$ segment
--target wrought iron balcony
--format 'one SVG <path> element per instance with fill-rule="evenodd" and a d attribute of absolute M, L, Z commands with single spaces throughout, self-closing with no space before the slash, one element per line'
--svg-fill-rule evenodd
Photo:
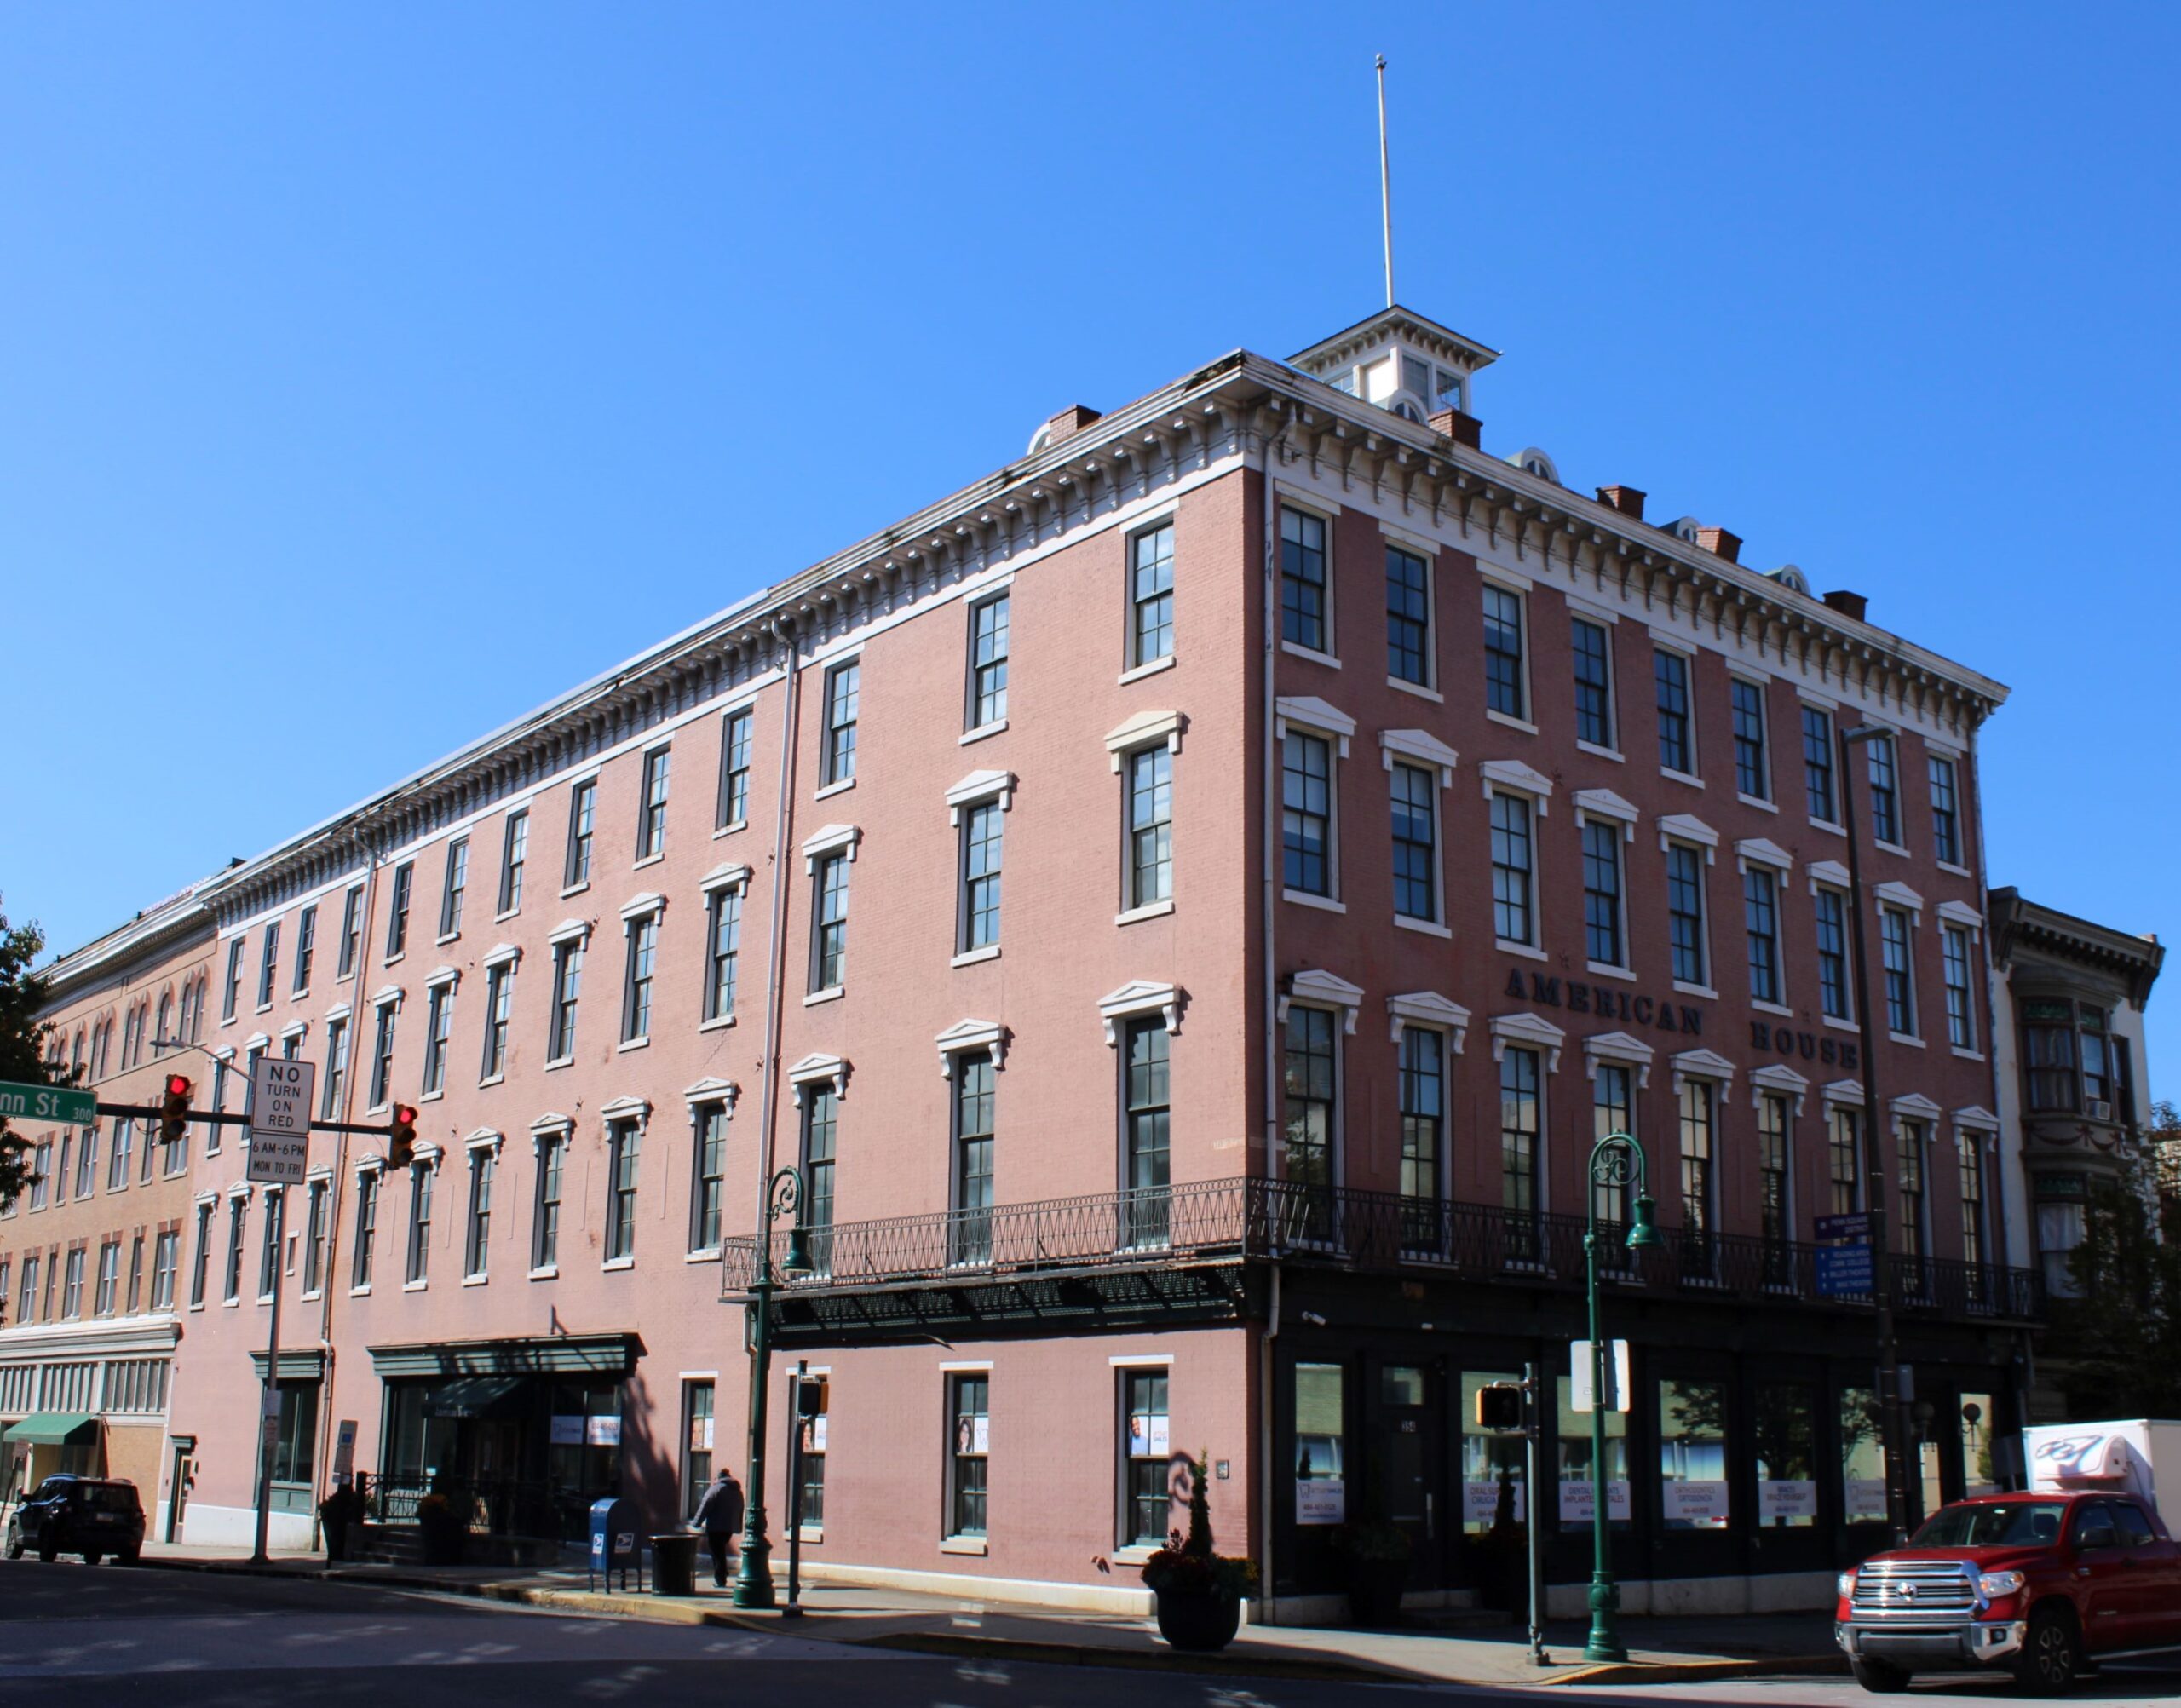
<path fill-rule="evenodd" d="M 1269 1260 L 1361 1271 L 1441 1276 L 1528 1287 L 1580 1289 L 1584 1278 L 1583 1219 L 1246 1176 L 1148 1191 L 1125 1192 L 835 1225 L 811 1232 L 814 1272 L 782 1283 L 787 1294 L 835 1293 L 1107 1270 Z M 1657 1250 L 1629 1253 L 1609 1226 L 1601 1224 L 1608 1285 L 1660 1296 L 1781 1304 L 1868 1306 L 1869 1297 L 1821 1297 L 1816 1285 L 1816 1245 L 1667 1227 Z M 1896 1308 L 1908 1314 L 2021 1320 L 2043 1314 L 2043 1279 L 2033 1270 L 1896 1255 L 1890 1259 Z M 754 1278 L 755 1241 L 728 1239 L 722 1255 L 724 1290 L 739 1295 Z M 786 1251 L 784 1232 L 773 1240 L 774 1270 Z"/>

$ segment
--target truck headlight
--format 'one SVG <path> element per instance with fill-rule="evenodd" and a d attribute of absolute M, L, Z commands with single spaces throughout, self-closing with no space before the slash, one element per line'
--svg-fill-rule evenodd
<path fill-rule="evenodd" d="M 1994 1600 L 2013 1595 L 2022 1590 L 2026 1581 L 2023 1572 L 2014 1570 L 1982 1573 L 1978 1579 L 1978 1588 L 1986 1599 Z"/>
<path fill-rule="evenodd" d="M 1836 1583 L 1837 1594 L 1843 1598 L 1851 1598 L 1856 1587 L 1857 1574 L 1853 1569 L 1839 1573 Z"/>

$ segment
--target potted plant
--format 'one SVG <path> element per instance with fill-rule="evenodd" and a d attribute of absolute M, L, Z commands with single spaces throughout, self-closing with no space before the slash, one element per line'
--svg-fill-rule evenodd
<path fill-rule="evenodd" d="M 1188 1652 L 1214 1652 L 1227 1647 L 1239 1629 L 1241 1598 L 1257 1581 L 1256 1564 L 1245 1557 L 1217 1555 L 1209 1515 L 1208 1458 L 1201 1453 L 1189 1466 L 1191 1487 L 1188 1533 L 1171 1533 L 1167 1544 L 1154 1553 L 1141 1568 L 1143 1580 L 1154 1592 L 1160 1632 L 1172 1648 Z"/>
<path fill-rule="evenodd" d="M 365 1512 L 365 1500 L 353 1485 L 345 1481 L 338 1484 L 319 1502 L 318 1510 L 329 1562 L 346 1561 L 352 1528 L 360 1526 Z"/>
<path fill-rule="evenodd" d="M 1353 1623 L 1367 1627 L 1400 1624 L 1402 1596 L 1413 1546 L 1408 1533 L 1382 1516 L 1336 1527 L 1330 1541 L 1343 1562 Z"/>
<path fill-rule="evenodd" d="M 446 1494 L 436 1490 L 423 1496 L 417 1503 L 417 1514 L 427 1565 L 454 1565 L 461 1562 L 467 1529 Z"/>

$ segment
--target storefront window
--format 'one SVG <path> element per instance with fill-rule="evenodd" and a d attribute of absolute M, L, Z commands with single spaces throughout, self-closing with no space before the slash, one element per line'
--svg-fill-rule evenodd
<path fill-rule="evenodd" d="M 277 1384 L 280 1409 L 273 1479 L 277 1483 L 312 1484 L 319 1387 L 315 1380 L 305 1382 L 282 1381 Z"/>
<path fill-rule="evenodd" d="M 1592 1414 L 1574 1410 L 1571 1404 L 1571 1384 L 1565 1379 L 1557 1383 L 1558 1510 L 1561 1529 L 1589 1531 L 1595 1510 L 1592 1477 Z M 1626 1434 L 1627 1416 L 1624 1412 L 1607 1412 L 1606 1470 L 1609 1521 L 1614 1528 L 1626 1528 L 1631 1518 Z"/>
<path fill-rule="evenodd" d="M 1666 1382 L 1660 1383 L 1658 1417 L 1662 1522 L 1668 1530 L 1724 1530 L 1729 1523 L 1729 1499 L 1726 1465 L 1727 1388 L 1723 1382 Z"/>
<path fill-rule="evenodd" d="M 1462 1530 L 1468 1535 L 1484 1535 L 1500 1523 L 1526 1523 L 1523 1437 L 1479 1432 L 1475 1425 L 1477 1392 L 1485 1386 L 1516 1383 L 1521 1378 L 1513 1372 L 1466 1372 L 1461 1377 L 1459 1416 L 1462 1421 L 1461 1456 L 1463 1486 Z"/>
<path fill-rule="evenodd" d="M 1338 1364 L 1298 1364 L 1295 1370 L 1293 1432 L 1296 1454 L 1296 1520 L 1298 1525 L 1332 1525 L 1345 1521 L 1344 1370 Z"/>
<path fill-rule="evenodd" d="M 1757 1393 L 1753 1444 L 1757 1458 L 1759 1522 L 1764 1528 L 1796 1528 L 1814 1527 L 1816 1518 L 1817 1494 L 1815 1426 L 1816 1391 L 1800 1383 L 1766 1383 Z"/>
<path fill-rule="evenodd" d="M 1968 1497 L 2001 1492 L 1992 1454 L 1994 1415 L 1992 1395 L 1965 1392 L 1960 1396 L 1959 1421 L 1964 1495 Z"/>
<path fill-rule="evenodd" d="M 1886 1521 L 1887 1515 L 1879 1406 L 1874 1389 L 1852 1387 L 1841 1389 L 1839 1405 L 1841 1472 L 1844 1521 L 1850 1524 Z"/>

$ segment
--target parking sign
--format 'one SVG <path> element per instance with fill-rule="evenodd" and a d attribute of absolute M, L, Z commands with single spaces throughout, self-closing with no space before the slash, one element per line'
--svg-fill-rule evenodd
<path fill-rule="evenodd" d="M 315 1065 L 299 1059 L 262 1057 L 255 1063 L 252 1077 L 252 1098 L 246 1177 L 250 1181 L 281 1184 L 300 1184 L 304 1181 L 307 1165 L 309 1111 L 314 1089 Z"/>

